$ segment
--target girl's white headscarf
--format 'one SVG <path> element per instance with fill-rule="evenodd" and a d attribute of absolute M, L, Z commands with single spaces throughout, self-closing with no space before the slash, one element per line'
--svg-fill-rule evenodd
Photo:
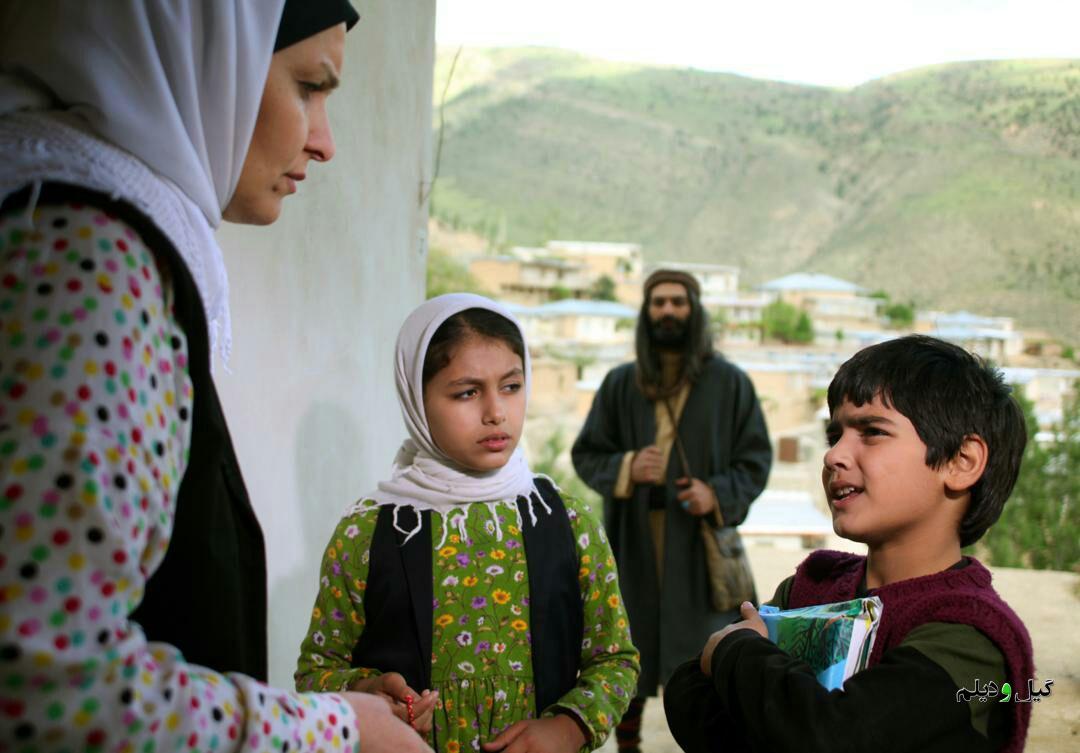
<path fill-rule="evenodd" d="M 237 186 L 256 120 L 285 0 L 193 0 L 182 2 L 38 0 L 5 4 L 0 12 L 0 153 L 5 157 L 0 177 L 0 199 L 30 184 L 34 189 L 28 212 L 32 210 L 43 181 L 65 182 L 96 190 L 131 204 L 150 217 L 183 257 L 201 294 L 214 346 L 227 358 L 231 340 L 227 279 L 221 250 L 213 234 Z"/>
<path fill-rule="evenodd" d="M 535 478 L 519 445 L 505 465 L 498 469 L 483 473 L 464 470 L 436 446 L 424 410 L 423 379 L 424 359 L 431 340 L 437 330 L 448 318 L 467 309 L 480 308 L 499 314 L 514 324 L 525 343 L 525 334 L 519 322 L 502 305 L 481 296 L 460 293 L 440 296 L 426 302 L 413 311 L 403 324 L 396 343 L 395 378 L 398 396 L 409 437 L 401 446 L 394 461 L 391 478 L 378 484 L 377 490 L 366 496 L 359 504 L 410 506 L 418 510 L 432 510 L 442 513 L 444 518 L 444 538 L 447 524 L 456 525 L 465 539 L 464 522 L 468 504 L 480 502 L 489 505 L 498 530 L 497 504 L 507 504 L 515 507 L 519 495 L 529 499 L 529 509 L 535 523 L 534 501 L 548 509 L 535 485 Z M 531 363 L 526 345 L 523 365 L 526 403 L 531 385 Z M 419 525 L 409 532 L 410 537 L 419 530 Z M 456 510 L 461 510 L 459 515 L 450 515 Z"/>

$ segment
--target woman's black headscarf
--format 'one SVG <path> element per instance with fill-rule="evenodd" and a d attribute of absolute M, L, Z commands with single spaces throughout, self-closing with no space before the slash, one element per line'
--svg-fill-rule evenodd
<path fill-rule="evenodd" d="M 274 53 L 344 21 L 348 31 L 358 22 L 359 16 L 348 0 L 286 0 L 274 47 Z"/>

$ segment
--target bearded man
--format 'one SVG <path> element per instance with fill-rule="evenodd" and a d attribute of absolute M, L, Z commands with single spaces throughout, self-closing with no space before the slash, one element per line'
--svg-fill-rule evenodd
<path fill-rule="evenodd" d="M 679 664 L 696 655 L 709 636 L 739 616 L 738 604 L 716 596 L 716 571 L 748 570 L 735 527 L 745 519 L 750 505 L 765 487 L 773 454 L 759 401 L 747 375 L 714 351 L 697 278 L 677 270 L 659 269 L 647 278 L 636 333 L 636 362 L 618 366 L 606 375 L 571 453 L 577 474 L 604 499 L 604 523 L 617 561 L 622 595 L 629 615 L 632 638 L 642 656 L 637 696 L 616 731 L 620 749 L 624 753 L 639 748 L 643 705 Z M 751 581 L 737 598 L 756 601 Z M 723 543 L 719 549 L 707 540 L 714 535 Z"/>

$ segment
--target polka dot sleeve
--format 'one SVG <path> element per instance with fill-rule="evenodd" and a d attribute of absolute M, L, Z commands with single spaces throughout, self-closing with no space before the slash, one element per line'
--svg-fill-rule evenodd
<path fill-rule="evenodd" d="M 174 647 L 147 642 L 140 628 L 126 618 L 140 601 L 146 580 L 162 560 L 171 532 L 176 492 L 187 461 L 192 400 L 184 336 L 168 310 L 167 295 L 150 251 L 127 225 L 94 209 L 75 205 L 40 207 L 27 230 L 16 215 L 0 216 L 0 753 L 29 751 L 322 750 L 357 750 L 356 720 L 351 709 L 339 696 L 287 693 L 238 675 L 226 676 L 186 663 Z"/>

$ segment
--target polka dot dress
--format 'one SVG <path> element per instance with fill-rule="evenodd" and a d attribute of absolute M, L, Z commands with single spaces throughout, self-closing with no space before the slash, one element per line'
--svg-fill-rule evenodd
<path fill-rule="evenodd" d="M 140 628 L 126 618 L 140 601 L 146 580 L 162 560 L 169 542 L 177 490 L 187 462 L 193 396 L 184 335 L 170 314 L 168 296 L 151 253 L 128 225 L 91 207 L 73 204 L 37 208 L 31 228 L 15 215 L 0 216 L 0 751 L 109 751 L 139 753 L 160 751 L 297 750 L 358 750 L 354 713 L 338 696 L 281 692 L 239 675 L 224 676 L 186 663 L 175 647 L 147 642 Z"/>

